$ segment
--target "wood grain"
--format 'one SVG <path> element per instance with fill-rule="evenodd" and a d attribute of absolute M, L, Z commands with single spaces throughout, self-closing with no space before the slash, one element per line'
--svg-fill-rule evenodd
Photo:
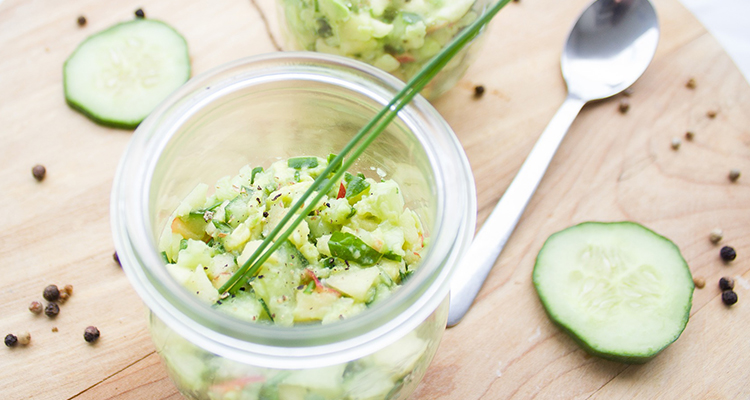
<path fill-rule="evenodd" d="M 750 294 L 750 179 L 729 183 L 726 173 L 735 167 L 750 175 L 750 87 L 717 43 L 676 0 L 655 0 L 663 32 L 654 62 L 634 88 L 627 114 L 617 112 L 618 98 L 586 106 L 572 128 L 470 313 L 460 325 L 449 330 L 414 399 L 595 398 L 748 398 L 750 394 L 750 307 L 746 300 Z M 194 74 L 243 56 L 275 51 L 282 43 L 273 0 L 180 1 L 6 0 L 0 3 L 0 138 L 0 197 L 6 228 L 0 234 L 0 305 L 0 333 L 31 331 L 32 345 L 0 351 L 0 399 L 180 399 L 155 353 L 146 326 L 144 307 L 113 259 L 109 220 L 109 194 L 116 165 L 132 133 L 97 126 L 64 105 L 60 66 L 79 42 L 92 33 L 129 18 L 141 6 L 149 17 L 166 21 L 183 34 L 189 43 Z M 694 275 L 706 279 L 706 287 L 695 291 L 690 323 L 680 339 L 647 365 L 629 366 L 591 358 L 548 321 L 529 280 L 535 256 L 548 234 L 585 220 L 635 220 L 667 236 L 680 247 Z M 484 50 L 459 85 L 434 103 L 464 145 L 477 181 L 480 222 L 485 219 L 564 97 L 566 90 L 559 73 L 559 54 L 567 31 L 587 0 L 526 0 L 511 3 L 493 22 L 485 38 Z M 54 320 L 25 311 L 30 301 L 41 298 L 42 289 L 50 283 L 75 285 L 75 293 Z M 737 248 L 738 260 L 724 265 L 706 235 L 716 226 L 725 230 L 724 242 Z M 729 309 L 722 304 L 716 282 L 724 275 L 738 278 L 739 303 Z M 103 337 L 93 347 L 81 339 L 87 325 L 98 325 Z M 47 178 L 38 184 L 29 173 L 36 162 L 47 166 Z M 697 134 L 675 151 L 669 146 L 672 137 L 682 137 L 687 129 Z M 488 89 L 483 99 L 472 99 L 473 87 L 480 83 Z M 75 20 L 83 13 L 89 23 L 80 29 Z M 693 91 L 684 86 L 690 76 L 698 83 Z M 705 115 L 710 109 L 718 112 L 713 120 Z"/>

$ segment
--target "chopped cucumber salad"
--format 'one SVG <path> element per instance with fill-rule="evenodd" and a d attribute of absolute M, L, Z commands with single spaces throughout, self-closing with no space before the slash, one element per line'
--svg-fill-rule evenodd
<path fill-rule="evenodd" d="M 298 157 L 276 162 L 267 168 L 244 166 L 236 177 L 224 177 L 218 181 L 211 195 L 207 184 L 199 184 L 179 206 L 162 234 L 159 245 L 171 275 L 186 288 L 219 311 L 246 321 L 263 321 L 283 326 L 305 323 L 329 323 L 356 315 L 387 296 L 401 285 L 418 265 L 426 244 L 422 225 L 416 213 L 405 207 L 399 185 L 392 180 L 376 181 L 361 174 L 347 174 L 321 201 L 274 254 L 228 298 L 220 299 L 219 289 L 252 254 L 329 163 L 326 159 L 315 157 Z"/>
<path fill-rule="evenodd" d="M 342 0 L 282 0 L 290 38 L 297 46 L 305 50 L 335 54 L 352 58 L 368 63 L 386 71 L 405 81 L 415 75 L 427 61 L 437 54 L 465 27 L 473 22 L 479 15 L 473 8 L 476 0 L 362 0 L 358 1 Z M 446 66 L 445 71 L 458 67 L 461 60 L 457 58 L 455 62 Z"/>

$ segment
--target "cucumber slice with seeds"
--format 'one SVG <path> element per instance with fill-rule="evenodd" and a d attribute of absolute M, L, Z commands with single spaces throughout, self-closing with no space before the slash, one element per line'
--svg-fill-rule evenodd
<path fill-rule="evenodd" d="M 186 41 L 179 33 L 163 22 L 147 19 L 136 19 L 131 21 L 118 24 L 91 36 L 81 43 L 65 63 L 63 69 L 63 81 L 66 101 L 72 107 L 101 125 L 130 129 L 134 128 L 163 100 L 172 92 L 188 80 L 190 73 L 190 63 Z"/>
<path fill-rule="evenodd" d="M 533 273 L 533 282 L 542 303 L 550 318 L 591 354 L 615 361 L 629 363 L 643 363 L 655 356 L 680 336 L 688 321 L 694 286 L 689 268 L 676 245 L 666 238 L 638 224 L 630 222 L 605 223 L 586 222 L 555 233 L 549 237 L 538 254 Z"/>

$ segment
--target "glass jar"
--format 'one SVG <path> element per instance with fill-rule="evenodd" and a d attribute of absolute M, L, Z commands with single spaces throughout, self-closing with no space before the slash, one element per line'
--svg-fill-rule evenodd
<path fill-rule="evenodd" d="M 457 0 L 435 1 L 413 0 L 366 0 L 357 2 L 349 0 L 277 0 L 278 15 L 286 49 L 315 51 L 353 58 L 375 66 L 390 73 L 405 82 L 411 78 L 464 28 L 473 22 L 489 5 L 489 0 Z M 434 99 L 452 87 L 465 73 L 479 48 L 480 34 L 455 56 L 451 61 L 420 93 L 429 99 Z"/>
<path fill-rule="evenodd" d="M 278 159 L 302 155 L 324 156 L 339 149 L 404 86 L 400 81 L 368 65 L 339 57 L 308 52 L 273 54 L 239 60 L 197 76 L 175 92 L 137 128 L 120 164 L 113 187 L 111 210 L 115 245 L 126 275 L 151 312 L 149 323 L 155 345 L 180 393 L 191 399 L 404 399 L 416 388 L 436 350 L 447 320 L 449 279 L 474 234 L 476 198 L 471 171 L 463 150 L 448 125 L 424 98 L 415 98 L 365 152 L 352 169 L 373 177 L 384 172 L 400 184 L 407 206 L 419 214 L 430 242 L 417 271 L 393 294 L 361 314 L 332 324 L 283 327 L 242 321 L 212 309 L 171 278 L 157 249 L 157 239 L 178 203 L 199 183 L 215 182 L 222 176 L 235 174 L 244 164 L 265 165 Z"/>

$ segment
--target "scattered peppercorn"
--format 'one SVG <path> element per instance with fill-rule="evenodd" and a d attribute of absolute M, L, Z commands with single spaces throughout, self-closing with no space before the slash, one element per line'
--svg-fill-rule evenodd
<path fill-rule="evenodd" d="M 117 265 L 121 267 L 121 263 L 119 259 L 119 257 L 116 251 L 113 254 L 113 259 L 117 264 Z"/>
<path fill-rule="evenodd" d="M 677 150 L 679 149 L 681 145 L 681 141 L 679 138 L 675 137 L 671 139 L 671 147 L 673 150 Z"/>
<path fill-rule="evenodd" d="M 481 98 L 485 92 L 485 87 L 482 85 L 478 85 L 474 87 L 474 97 L 477 98 Z"/>
<path fill-rule="evenodd" d="M 700 277 L 694 277 L 693 280 L 694 286 L 700 289 L 702 289 L 704 286 L 705 288 L 705 279 Z"/>
<path fill-rule="evenodd" d="M 24 346 L 29 344 L 31 339 L 31 335 L 28 331 L 24 331 L 17 336 L 18 342 L 19 344 L 24 345 Z"/>
<path fill-rule="evenodd" d="M 716 228 L 710 232 L 709 238 L 712 243 L 716 244 L 722 240 L 723 236 L 723 232 L 720 228 Z"/>
<path fill-rule="evenodd" d="M 725 261 L 733 261 L 736 257 L 736 250 L 729 246 L 725 246 L 721 248 L 720 253 L 721 258 Z"/>
<path fill-rule="evenodd" d="M 7 334 L 5 338 L 5 345 L 8 347 L 13 347 L 17 344 L 18 340 L 16 336 L 12 334 Z"/>
<path fill-rule="evenodd" d="M 135 16 L 138 18 L 145 18 L 145 14 L 143 10 L 143 9 L 140 8 L 135 11 Z"/>
<path fill-rule="evenodd" d="M 59 306 L 55 303 L 48 303 L 44 310 L 45 315 L 51 318 L 52 318 L 56 317 L 59 313 Z"/>
<path fill-rule="evenodd" d="M 726 277 L 721 277 L 719 281 L 719 287 L 722 291 L 727 290 L 732 290 L 734 287 L 734 281 L 732 278 Z"/>
<path fill-rule="evenodd" d="M 44 289 L 43 294 L 44 299 L 48 300 L 49 301 L 55 301 L 59 299 L 60 293 L 58 287 L 55 285 L 49 285 Z"/>
<path fill-rule="evenodd" d="M 40 164 L 36 164 L 32 169 L 32 174 L 33 176 L 36 180 L 41 182 L 45 177 L 46 173 L 46 168 L 42 165 Z"/>
<path fill-rule="evenodd" d="M 696 82 L 694 78 L 690 78 L 686 83 L 686 87 L 690 89 L 694 89 L 696 86 Z"/>
<path fill-rule="evenodd" d="M 86 25 L 87 21 L 85 17 L 85 16 L 82 15 L 78 17 L 77 22 L 78 26 L 82 27 Z"/>
<path fill-rule="evenodd" d="M 53 327 L 52 326 L 51 331 L 54 333 L 58 332 L 58 328 L 57 327 Z"/>
<path fill-rule="evenodd" d="M 619 104 L 619 108 L 618 108 L 620 113 L 624 114 L 628 112 L 630 105 L 628 100 L 626 99 L 621 99 Z"/>
<path fill-rule="evenodd" d="M 717 111 L 713 110 L 709 110 L 706 115 L 707 115 L 708 118 L 713 119 L 717 116 Z"/>
<path fill-rule="evenodd" d="M 729 174 L 728 177 L 731 182 L 736 182 L 739 178 L 741 175 L 741 173 L 739 169 L 732 169 Z"/>
<path fill-rule="evenodd" d="M 265 210 L 262 214 L 264 218 L 267 218 L 269 215 L 270 214 L 266 211 Z"/>
<path fill-rule="evenodd" d="M 95 342 L 100 336 L 100 332 L 96 327 L 92 326 L 88 326 L 85 330 L 83 335 L 86 342 L 91 343 Z"/>
<path fill-rule="evenodd" d="M 36 301 L 32 301 L 29 306 L 29 311 L 33 313 L 34 314 L 40 314 L 43 310 L 43 306 L 40 302 Z"/>
<path fill-rule="evenodd" d="M 685 133 L 685 137 L 688 141 L 692 141 L 694 139 L 695 135 L 696 134 L 692 131 L 688 131 Z"/>
<path fill-rule="evenodd" d="M 734 304 L 738 301 L 738 297 L 736 293 L 732 290 L 727 290 L 722 292 L 722 300 L 726 305 L 730 306 Z"/>
<path fill-rule="evenodd" d="M 69 296 L 73 294 L 73 286 L 69 284 L 66 284 L 63 289 L 63 292 L 67 293 Z"/>

